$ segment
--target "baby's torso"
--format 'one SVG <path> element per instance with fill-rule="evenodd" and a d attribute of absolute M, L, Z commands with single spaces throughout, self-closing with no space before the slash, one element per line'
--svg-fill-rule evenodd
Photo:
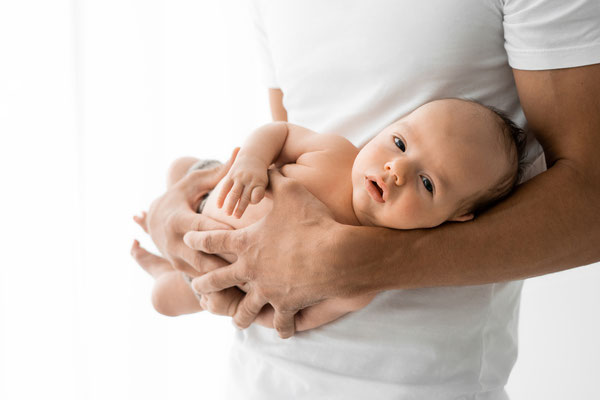
<path fill-rule="evenodd" d="M 335 220 L 341 223 L 354 225 L 358 224 L 352 206 L 352 185 L 351 174 L 353 162 L 358 150 L 348 142 L 337 149 L 309 152 L 300 156 L 296 163 L 283 165 L 280 169 L 281 174 L 297 181 L 318 199 L 324 203 L 333 214 Z M 216 206 L 216 199 L 221 187 L 221 181 L 210 194 L 202 212 L 205 215 L 238 229 L 249 225 L 259 220 L 272 209 L 272 200 L 269 188 L 265 198 L 258 204 L 248 206 L 242 218 L 238 219 L 227 215 Z"/>

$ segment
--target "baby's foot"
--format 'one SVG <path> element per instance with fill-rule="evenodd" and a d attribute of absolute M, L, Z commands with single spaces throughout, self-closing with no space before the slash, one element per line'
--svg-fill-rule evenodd
<path fill-rule="evenodd" d="M 145 211 L 142 211 L 140 216 L 135 215 L 134 217 L 133 215 L 133 220 L 147 233 L 148 233 L 146 220 L 147 214 Z"/>
<path fill-rule="evenodd" d="M 140 246 L 139 241 L 134 240 L 131 250 L 131 254 L 138 264 L 147 272 L 156 279 L 165 273 L 174 271 L 169 262 L 165 259 L 149 252 Z"/>

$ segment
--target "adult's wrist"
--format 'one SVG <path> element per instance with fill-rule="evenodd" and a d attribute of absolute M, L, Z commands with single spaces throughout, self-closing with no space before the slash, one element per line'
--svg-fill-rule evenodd
<path fill-rule="evenodd" d="M 385 290 L 408 289 L 429 286 L 426 282 L 421 281 L 422 277 L 419 272 L 423 265 L 433 261 L 425 258 L 429 253 L 426 248 L 431 245 L 433 230 L 398 230 L 380 227 L 352 226 L 338 224 L 334 229 L 336 241 L 335 253 L 339 255 L 337 267 L 341 275 L 340 279 L 343 283 L 343 290 L 352 295 L 361 295 L 380 292 Z"/>
<path fill-rule="evenodd" d="M 389 280 L 386 265 L 389 256 L 386 252 L 391 250 L 390 243 L 386 241 L 387 228 L 356 226 L 337 224 L 332 229 L 333 249 L 335 264 L 335 278 L 338 283 L 341 297 L 362 295 L 381 291 L 386 289 L 386 284 Z"/>

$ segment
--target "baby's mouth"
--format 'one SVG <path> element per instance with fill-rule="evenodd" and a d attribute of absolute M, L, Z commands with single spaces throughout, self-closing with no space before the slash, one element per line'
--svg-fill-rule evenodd
<path fill-rule="evenodd" d="M 385 202 L 384 198 L 383 198 L 385 191 L 384 189 L 376 179 L 372 179 L 372 177 L 365 177 L 365 185 L 366 189 L 369 194 L 376 202 L 383 203 Z"/>
<path fill-rule="evenodd" d="M 381 189 L 379 185 L 378 185 L 376 181 L 372 181 L 371 179 L 371 182 L 379 192 L 382 197 L 383 195 L 383 189 Z"/>

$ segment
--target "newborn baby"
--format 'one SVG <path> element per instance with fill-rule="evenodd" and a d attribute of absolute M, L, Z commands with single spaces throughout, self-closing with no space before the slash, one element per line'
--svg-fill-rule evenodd
<path fill-rule="evenodd" d="M 274 165 L 283 175 L 297 180 L 327 206 L 336 220 L 344 224 L 386 227 L 397 229 L 410 229 L 435 227 L 447 221 L 462 222 L 473 219 L 474 215 L 507 195 L 517 183 L 524 136 L 522 130 L 496 110 L 471 101 L 456 99 L 445 99 L 429 102 L 388 126 L 359 150 L 342 136 L 315 133 L 305 128 L 285 122 L 270 123 L 259 128 L 251 134 L 238 153 L 233 154 L 229 171 L 203 203 L 200 212 L 238 229 L 252 224 L 269 212 L 272 201 L 268 195 L 268 169 Z M 202 310 L 201 304 L 181 273 L 173 269 L 167 261 L 142 249 L 136 241 L 132 249 L 133 256 L 156 280 L 153 296 L 154 307 L 165 315 L 178 315 Z M 296 323 L 296 331 L 310 329 L 332 321 L 347 313 L 365 307 L 375 295 L 353 298 L 331 299 L 301 311 Z M 172 168 L 171 184 L 180 179 L 196 159 L 184 158 L 176 161 Z M 255 322 L 272 328 L 272 308 L 267 304 Z M 145 220 L 143 216 L 135 220 L 145 228 Z"/>

